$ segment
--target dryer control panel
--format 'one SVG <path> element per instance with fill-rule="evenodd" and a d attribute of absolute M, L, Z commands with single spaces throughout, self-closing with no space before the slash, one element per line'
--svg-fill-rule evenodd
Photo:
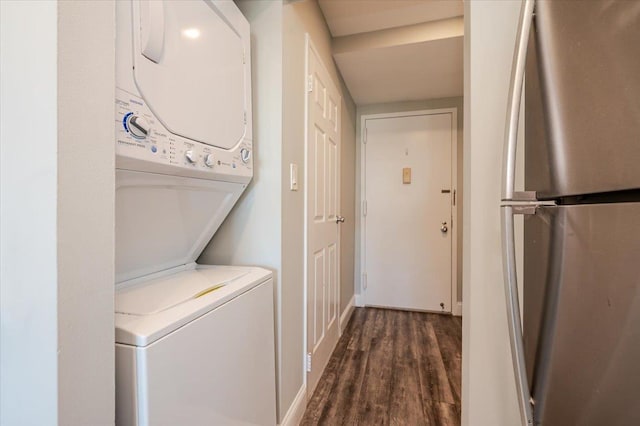
<path fill-rule="evenodd" d="M 247 139 L 242 140 L 229 150 L 220 148 L 185 138 L 170 132 L 155 117 L 142 98 L 116 88 L 116 167 L 122 169 L 159 173 L 243 183 L 248 183 L 253 174 L 252 141 Z"/>

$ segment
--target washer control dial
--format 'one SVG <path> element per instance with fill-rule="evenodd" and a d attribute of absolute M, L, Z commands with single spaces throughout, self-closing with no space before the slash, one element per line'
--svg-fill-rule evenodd
<path fill-rule="evenodd" d="M 134 138 L 139 139 L 144 139 L 149 135 L 150 127 L 148 121 L 143 117 L 135 115 L 131 112 L 127 117 L 125 122 L 126 128 Z"/>
<path fill-rule="evenodd" d="M 243 163 L 248 163 L 251 157 L 251 151 L 245 148 L 242 148 L 240 152 Z"/>
<path fill-rule="evenodd" d="M 206 154 L 204 157 L 204 163 L 207 167 L 211 167 L 210 168 L 214 166 L 214 155 L 212 154 Z"/>
<path fill-rule="evenodd" d="M 194 153 L 192 150 L 187 150 L 185 153 L 185 157 L 188 162 L 192 164 L 196 161 Z"/>

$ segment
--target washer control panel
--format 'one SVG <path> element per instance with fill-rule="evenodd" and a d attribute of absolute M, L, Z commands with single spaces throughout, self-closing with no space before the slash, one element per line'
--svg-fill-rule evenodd
<path fill-rule="evenodd" d="M 245 181 L 252 177 L 252 142 L 244 138 L 233 149 L 227 150 L 189 139 L 169 132 L 155 117 L 142 98 L 116 88 L 116 151 L 118 168 L 205 178 L 235 181 Z"/>

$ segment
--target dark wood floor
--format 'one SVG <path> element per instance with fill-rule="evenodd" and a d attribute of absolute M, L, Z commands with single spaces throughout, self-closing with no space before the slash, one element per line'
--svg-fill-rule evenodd
<path fill-rule="evenodd" d="M 433 425 L 452 426 L 460 424 L 461 368 L 461 318 L 452 316 L 371 308 L 356 308 L 354 313 L 331 358 L 308 405 L 301 425 Z"/>

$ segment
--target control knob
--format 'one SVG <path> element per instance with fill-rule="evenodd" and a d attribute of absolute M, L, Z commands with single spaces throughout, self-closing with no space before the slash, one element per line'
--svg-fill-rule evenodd
<path fill-rule="evenodd" d="M 245 148 L 242 148 L 240 152 L 241 156 L 241 161 L 242 159 L 243 163 L 248 163 L 250 159 L 251 155 L 251 151 Z"/>
<path fill-rule="evenodd" d="M 189 163 L 193 164 L 196 161 L 194 153 L 192 150 L 187 150 L 185 153 L 185 157 Z"/>
<path fill-rule="evenodd" d="M 204 164 L 208 167 L 213 167 L 214 163 L 214 155 L 212 154 L 206 154 L 204 158 Z"/>
<path fill-rule="evenodd" d="M 144 139 L 149 135 L 150 127 L 146 119 L 143 117 L 131 114 L 126 118 L 126 127 L 133 137 L 137 139 Z"/>

